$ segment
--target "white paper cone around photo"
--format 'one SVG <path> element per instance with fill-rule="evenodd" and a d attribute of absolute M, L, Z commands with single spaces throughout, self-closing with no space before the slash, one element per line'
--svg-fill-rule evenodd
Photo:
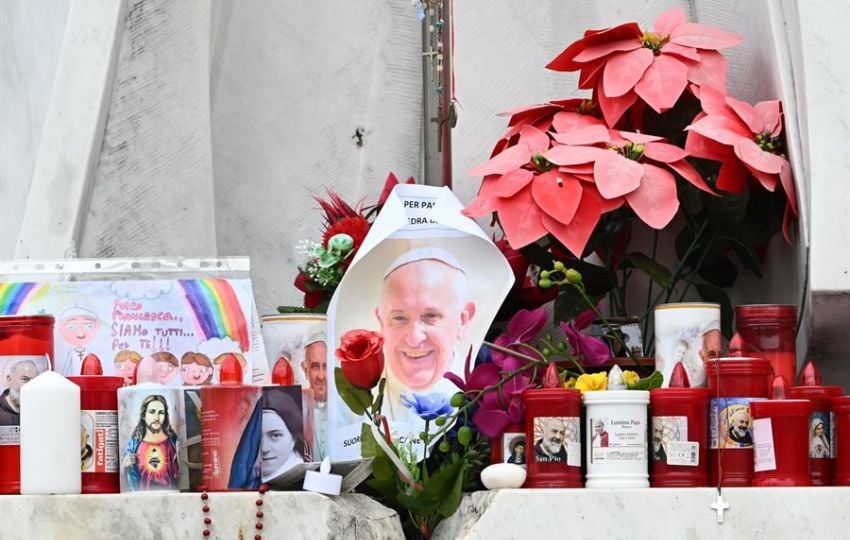
<path fill-rule="evenodd" d="M 353 260 L 330 304 L 328 314 L 328 343 L 329 423 L 331 427 L 331 456 L 334 461 L 360 458 L 360 419 L 350 412 L 336 390 L 333 369 L 341 365 L 334 355 L 343 337 L 356 330 L 381 333 L 387 382 L 383 410 L 395 439 L 410 442 L 411 452 L 418 456 L 424 451 L 417 437 L 425 425 L 412 408 L 405 405 L 400 396 L 434 399 L 447 398 L 459 390 L 442 375 L 449 371 L 463 376 L 465 359 L 471 350 L 473 360 L 488 329 L 513 283 L 513 274 L 504 256 L 474 221 L 462 215 L 463 206 L 448 188 L 418 185 L 399 185 L 394 189 Z"/>

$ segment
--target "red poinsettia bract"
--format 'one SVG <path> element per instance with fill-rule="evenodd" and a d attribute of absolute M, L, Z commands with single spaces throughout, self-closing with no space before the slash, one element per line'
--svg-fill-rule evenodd
<path fill-rule="evenodd" d="M 542 157 L 551 148 L 553 136 L 585 127 L 597 134 L 608 132 L 601 120 L 578 111 L 587 107 L 579 107 L 576 111 L 545 109 L 542 113 L 546 118 L 542 126 L 550 131 L 544 131 L 530 124 L 520 122 L 506 134 L 508 144 L 513 142 L 515 128 L 519 128 L 515 143 L 511 146 L 498 145 L 491 159 L 471 170 L 470 176 L 485 176 L 478 195 L 464 210 L 465 215 L 479 217 L 495 212 L 512 248 L 518 249 L 535 241 L 551 232 L 574 253 L 584 247 L 591 231 L 595 226 L 601 213 L 615 209 L 619 202 L 612 206 L 604 204 L 592 183 L 582 186 L 582 176 L 586 181 L 592 173 L 592 165 L 554 167 Z M 536 108 L 523 110 L 524 114 Z"/>
<path fill-rule="evenodd" d="M 560 238 L 557 230 L 550 231 L 579 257 L 602 213 L 626 203 L 640 219 L 652 228 L 662 229 L 672 220 L 679 207 L 674 171 L 694 186 L 708 193 L 713 193 L 692 165 L 685 160 L 689 153 L 676 146 L 667 143 L 660 137 L 615 130 L 593 130 L 586 128 L 579 128 L 563 134 L 554 134 L 556 145 L 542 156 L 560 169 L 566 167 L 592 167 L 589 175 L 580 175 L 583 187 L 594 186 L 601 199 L 601 207 L 598 213 L 594 207 L 588 207 L 587 228 L 580 231 L 578 244 L 569 244 Z M 569 229 L 576 229 L 571 223 Z M 572 230 L 573 236 L 579 232 Z"/>
<path fill-rule="evenodd" d="M 790 225 L 798 210 L 791 165 L 783 153 L 781 102 L 777 101 L 766 101 L 751 105 L 728 96 L 714 88 L 706 86 L 700 90 L 700 99 L 704 112 L 699 114 L 689 127 L 685 148 L 692 156 L 716 160 L 722 163 L 716 183 L 718 189 L 733 193 L 741 193 L 752 176 L 765 189 L 772 192 L 780 185 L 786 196 L 787 201 L 783 223 L 783 235 L 790 242 Z"/>
<path fill-rule="evenodd" d="M 688 22 L 681 9 L 675 8 L 662 14 L 656 19 L 652 31 L 644 31 L 634 22 L 602 30 L 590 30 L 580 39 L 570 45 L 546 67 L 556 71 L 580 71 L 579 88 L 592 89 L 609 126 L 613 127 L 621 117 L 639 98 L 659 113 L 673 107 L 689 83 L 699 87 L 706 84 L 725 89 L 726 62 L 719 50 L 741 43 L 741 38 L 708 25 Z"/>

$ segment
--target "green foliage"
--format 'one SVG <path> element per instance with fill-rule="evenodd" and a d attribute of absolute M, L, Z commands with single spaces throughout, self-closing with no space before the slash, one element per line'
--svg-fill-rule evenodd
<path fill-rule="evenodd" d="M 649 390 L 662 387 L 664 378 L 662 373 L 658 371 L 654 371 L 649 377 L 641 378 L 635 384 L 627 386 L 629 390 Z"/>
<path fill-rule="evenodd" d="M 340 395 L 348 407 L 354 414 L 359 416 L 365 414 L 366 410 L 372 405 L 372 395 L 370 391 L 357 388 L 348 381 L 343 374 L 341 368 L 337 367 L 334 371 L 334 376 L 337 389 Z"/>

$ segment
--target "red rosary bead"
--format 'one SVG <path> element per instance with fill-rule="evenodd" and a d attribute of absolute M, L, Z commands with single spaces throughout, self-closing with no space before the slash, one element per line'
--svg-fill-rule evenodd
<path fill-rule="evenodd" d="M 263 500 L 261 499 L 257 499 L 256 502 L 256 506 L 261 507 L 263 504 Z"/>
<path fill-rule="evenodd" d="M 269 486 L 266 484 L 261 484 L 259 488 L 259 492 L 260 494 L 264 494 L 269 490 Z"/>
<path fill-rule="evenodd" d="M 204 518 L 204 522 L 206 525 L 210 525 L 212 522 L 211 518 L 207 517 Z"/>
<path fill-rule="evenodd" d="M 208 513 L 210 509 L 208 505 L 204 504 L 202 508 L 202 510 L 204 513 Z"/>
<path fill-rule="evenodd" d="M 208 498 L 208 494 L 205 492 L 201 494 L 201 499 L 203 500 L 207 500 Z"/>
<path fill-rule="evenodd" d="M 255 526 L 256 529 L 261 530 L 263 529 L 263 524 L 261 522 L 257 522 Z"/>
<path fill-rule="evenodd" d="M 254 540 L 262 540 L 262 536 L 263 535 L 257 534 L 254 536 Z"/>
<path fill-rule="evenodd" d="M 208 529 L 204 529 L 203 532 L 203 536 L 205 537 L 209 537 L 211 533 L 212 532 Z"/>
<path fill-rule="evenodd" d="M 256 517 L 260 519 L 261 519 L 265 516 L 264 515 L 263 511 L 257 511 L 256 513 Z"/>

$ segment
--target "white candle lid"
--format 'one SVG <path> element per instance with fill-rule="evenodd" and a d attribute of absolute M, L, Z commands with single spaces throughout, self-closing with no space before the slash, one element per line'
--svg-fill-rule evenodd
<path fill-rule="evenodd" d="M 331 495 L 340 495 L 341 489 L 342 475 L 330 474 L 330 459 L 326 457 L 321 463 L 319 472 L 306 470 L 303 485 L 303 490 L 310 491 Z"/>

